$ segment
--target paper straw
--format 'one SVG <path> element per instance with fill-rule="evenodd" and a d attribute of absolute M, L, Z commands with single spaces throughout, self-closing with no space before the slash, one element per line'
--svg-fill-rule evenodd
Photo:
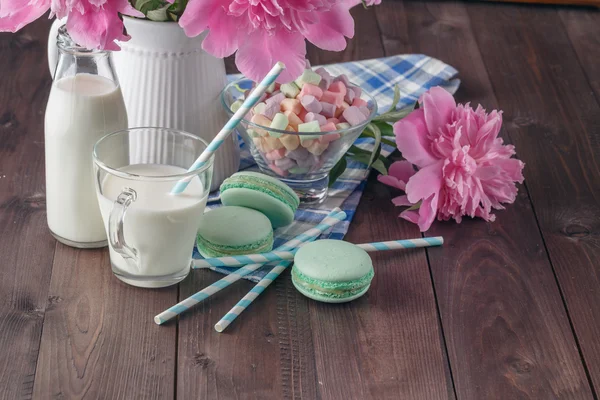
<path fill-rule="evenodd" d="M 270 71 L 245 100 L 242 105 L 233 115 L 213 139 L 193 164 L 187 171 L 192 171 L 198 169 L 205 165 L 206 163 L 214 153 L 223 143 L 240 122 L 258 101 L 268 88 L 285 68 L 285 65 L 281 62 L 277 62 Z M 192 178 L 185 178 L 177 182 L 170 194 L 178 194 L 184 191 Z"/>
<path fill-rule="evenodd" d="M 263 266 L 263 264 L 252 264 L 239 269 L 234 272 L 215 282 L 204 289 L 191 296 L 154 317 L 155 323 L 160 325 L 166 322 L 189 309 L 224 288 L 239 280 L 243 277 Z M 335 207 L 318 225 L 295 237 L 278 248 L 282 250 L 290 250 L 309 240 L 314 240 L 325 231 L 346 218 L 346 213 Z"/>
<path fill-rule="evenodd" d="M 278 250 L 266 253 L 261 253 L 245 255 L 212 258 L 195 261 L 195 267 L 199 268 L 216 267 L 234 267 L 241 266 L 253 263 L 264 263 L 276 261 L 292 260 L 299 249 L 292 249 L 283 251 Z M 443 237 L 432 237 L 430 238 L 422 238 L 359 244 L 355 245 L 369 252 L 400 249 L 439 246 L 443 244 Z"/>
<path fill-rule="evenodd" d="M 267 288 L 292 262 L 290 261 L 282 261 L 275 267 L 251 290 L 218 322 L 213 326 L 217 332 L 222 332 Z M 409 248 L 412 246 L 398 243 L 402 241 L 393 241 L 391 242 L 385 242 L 365 244 L 359 246 L 367 251 L 390 250 L 393 248 Z M 413 247 L 427 247 L 419 240 L 430 240 L 429 245 L 434 246 L 443 244 L 443 237 L 434 237 L 436 238 L 414 239 L 409 242 L 415 242 Z M 438 244 L 431 244 L 433 243 L 440 243 Z"/>
<path fill-rule="evenodd" d="M 217 332 L 222 332 L 265 290 L 288 266 L 293 263 L 290 261 L 281 261 L 278 265 L 271 270 L 264 278 L 259 281 L 255 287 L 251 290 L 218 322 L 216 323 L 214 327 Z"/>

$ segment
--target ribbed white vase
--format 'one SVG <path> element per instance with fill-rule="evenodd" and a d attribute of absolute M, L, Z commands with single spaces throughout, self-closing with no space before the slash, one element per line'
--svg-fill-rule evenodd
<path fill-rule="evenodd" d="M 114 64 L 122 90 L 127 110 L 130 127 L 142 127 L 147 126 L 172 128 L 186 131 L 210 141 L 226 122 L 227 117 L 220 103 L 219 95 L 226 82 L 225 62 L 205 52 L 201 48 L 204 35 L 189 39 L 178 24 L 173 22 L 158 22 L 124 17 L 124 23 L 131 40 L 120 44 L 122 50 L 113 53 Z M 237 171 L 240 159 L 237 137 L 234 133 L 225 142 L 216 154 L 211 191 L 218 188 L 222 181 Z M 154 150 L 159 144 L 158 140 L 149 139 L 146 141 L 131 143 L 132 158 L 138 162 L 159 162 L 163 160 L 150 160 L 145 157 L 156 152 L 147 150 Z M 50 34 L 55 44 L 56 32 L 60 22 L 56 21 Z M 56 65 L 52 49 L 48 49 L 51 69 Z"/>
<path fill-rule="evenodd" d="M 122 50 L 113 54 L 116 69 L 122 89 L 128 113 L 130 127 L 149 126 L 156 126 L 180 129 L 199 136 L 207 141 L 211 140 L 226 122 L 227 118 L 218 97 L 226 82 L 226 75 L 224 61 L 204 52 L 201 47 L 204 35 L 189 39 L 177 23 L 169 22 L 156 22 L 132 18 L 124 17 L 124 23 L 131 40 L 120 44 Z M 237 171 L 240 159 L 236 134 L 230 136 L 216 154 L 213 181 L 211 190 L 218 188 L 222 181 Z M 132 151 L 138 152 L 138 158 L 142 154 L 153 154 L 146 149 L 157 147 L 157 142 L 149 139 L 147 143 L 132 143 Z"/>

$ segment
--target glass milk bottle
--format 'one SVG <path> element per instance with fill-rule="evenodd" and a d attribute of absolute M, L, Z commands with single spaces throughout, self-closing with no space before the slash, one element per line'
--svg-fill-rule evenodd
<path fill-rule="evenodd" d="M 128 124 L 126 110 L 120 87 L 111 62 L 111 53 L 107 51 L 86 49 L 76 44 L 70 37 L 64 26 L 59 29 L 58 38 L 59 59 L 47 106 L 45 118 L 45 153 L 47 218 L 50 231 L 56 239 L 67 245 L 80 248 L 92 248 L 107 246 L 107 239 L 96 196 L 92 154 L 94 144 L 104 135 L 127 128 Z"/>

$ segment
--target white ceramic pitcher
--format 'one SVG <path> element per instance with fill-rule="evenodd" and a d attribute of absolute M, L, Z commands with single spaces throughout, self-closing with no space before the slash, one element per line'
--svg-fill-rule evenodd
<path fill-rule="evenodd" d="M 128 113 L 129 127 L 164 127 L 187 131 L 209 141 L 213 138 L 228 119 L 219 101 L 219 95 L 226 82 L 226 75 L 224 61 L 204 52 L 201 47 L 204 35 L 193 38 L 188 38 L 176 22 L 156 22 L 128 17 L 124 17 L 124 23 L 131 40 L 120 44 L 121 50 L 112 55 Z M 218 188 L 222 181 L 238 170 L 240 158 L 236 135 L 231 135 L 217 152 L 214 167 L 214 173 L 211 190 Z M 58 29 L 64 22 L 56 20 L 53 25 L 49 35 L 48 50 L 49 67 L 53 75 L 57 61 L 56 37 Z M 145 154 L 162 154 L 154 149 L 162 143 L 158 140 L 149 139 L 142 142 L 131 143 L 131 151 L 138 156 Z M 145 162 L 165 162 L 161 159 L 141 161 Z"/>

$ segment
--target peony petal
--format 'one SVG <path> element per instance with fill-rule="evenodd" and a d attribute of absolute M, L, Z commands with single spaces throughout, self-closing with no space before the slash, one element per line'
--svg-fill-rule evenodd
<path fill-rule="evenodd" d="M 206 30 L 220 24 L 220 23 L 230 18 L 223 18 L 223 20 L 213 19 L 214 16 L 221 17 L 226 13 L 221 6 L 221 3 L 217 0 L 190 0 L 186 7 L 185 11 L 179 20 L 179 24 L 184 30 L 188 37 L 194 37 Z"/>
<path fill-rule="evenodd" d="M 345 37 L 352 38 L 354 35 L 354 21 L 347 7 L 337 3 L 330 11 L 318 13 L 319 22 L 306 25 L 305 29 L 301 33 L 312 43 L 322 49 L 330 51 L 341 51 L 345 49 L 347 44 Z"/>
<path fill-rule="evenodd" d="M 437 160 L 430 151 L 431 142 L 428 137 L 428 132 L 424 117 L 424 110 L 421 108 L 414 111 L 406 117 L 394 124 L 394 131 L 396 138 L 396 143 L 398 148 L 406 160 L 420 168 L 435 163 Z"/>
<path fill-rule="evenodd" d="M 424 111 L 424 116 L 428 130 L 431 134 L 438 135 L 441 130 L 450 122 L 452 114 L 456 108 L 456 103 L 454 97 L 444 89 L 440 87 L 433 87 L 423 95 L 421 99 Z"/>
<path fill-rule="evenodd" d="M 218 19 L 219 23 L 211 23 L 209 32 L 203 43 L 203 49 L 217 58 L 223 58 L 232 55 L 238 48 L 238 31 L 237 31 L 239 24 L 238 18 L 233 18 L 227 15 L 222 8 L 218 8 L 213 14 Z"/>
<path fill-rule="evenodd" d="M 381 182 L 389 186 L 397 188 L 401 190 L 405 190 L 406 184 L 408 181 L 416 172 L 412 164 L 408 161 L 402 160 L 393 163 L 390 167 L 388 171 L 388 175 L 378 175 L 377 179 Z"/>
<path fill-rule="evenodd" d="M 443 160 L 428 166 L 419 170 L 416 174 L 411 177 L 406 186 L 406 191 L 409 201 L 415 204 L 424 199 L 428 198 L 433 194 L 438 194 L 442 186 L 442 172 Z"/>
<path fill-rule="evenodd" d="M 26 4 L 26 0 L 15 0 L 7 1 L 0 1 L 0 32 L 16 32 L 28 24 L 39 18 L 50 8 L 50 0 L 41 0 L 30 4 Z"/>
<path fill-rule="evenodd" d="M 402 196 L 398 196 L 392 199 L 392 203 L 396 206 L 411 206 L 414 204 L 407 200 L 408 199 L 406 195 L 400 195 Z"/>
<path fill-rule="evenodd" d="M 247 77 L 253 80 L 258 81 L 262 80 L 276 62 L 281 61 L 287 66 L 276 81 L 282 83 L 291 81 L 295 79 L 303 72 L 305 67 L 306 45 L 304 39 L 300 33 L 289 33 L 283 30 L 278 31 L 274 36 L 259 30 L 248 35 L 244 41 L 240 43 L 240 47 L 236 55 L 236 64 L 240 71 Z"/>
<path fill-rule="evenodd" d="M 400 217 L 412 223 L 417 224 L 419 223 L 419 212 L 414 210 L 406 210 L 401 213 L 400 213 L 399 217 Z"/>
<path fill-rule="evenodd" d="M 428 198 L 423 201 L 418 211 L 419 215 L 418 224 L 421 232 L 427 231 L 431 226 L 437 214 L 438 201 L 439 197 L 437 193 L 435 193 Z"/>
<path fill-rule="evenodd" d="M 399 180 L 404 182 L 408 182 L 408 181 L 416 172 L 412 164 L 405 160 L 400 160 L 402 161 L 397 161 L 392 164 L 389 169 L 388 172 L 389 175 L 393 176 Z"/>
<path fill-rule="evenodd" d="M 406 183 L 407 182 L 398 180 L 396 177 L 389 175 L 378 175 L 377 177 L 378 181 L 384 184 L 401 190 L 405 190 Z"/>

